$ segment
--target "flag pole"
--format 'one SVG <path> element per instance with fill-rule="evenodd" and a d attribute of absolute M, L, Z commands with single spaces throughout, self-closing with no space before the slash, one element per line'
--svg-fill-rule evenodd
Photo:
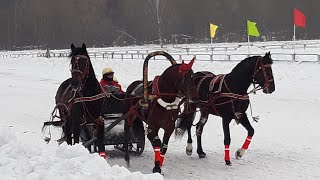
<path fill-rule="evenodd" d="M 296 35 L 296 26 L 294 24 L 294 32 L 293 39 L 295 43 L 296 36 L 295 33 Z"/>
<path fill-rule="evenodd" d="M 248 58 L 250 55 L 250 47 L 249 49 L 250 42 L 249 35 L 247 36 L 248 42 Z"/>
<path fill-rule="evenodd" d="M 297 53 L 295 51 L 296 37 L 296 27 L 294 23 L 294 34 L 293 38 L 294 44 L 293 46 L 294 54 Z"/>

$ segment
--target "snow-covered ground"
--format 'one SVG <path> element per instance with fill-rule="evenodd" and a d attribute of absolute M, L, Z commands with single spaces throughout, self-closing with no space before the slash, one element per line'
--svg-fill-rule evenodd
<path fill-rule="evenodd" d="M 273 69 L 276 86 L 276 90 L 271 96 L 259 92 L 255 95 L 250 95 L 253 111 L 253 116 L 260 115 L 260 123 L 252 123 L 256 131 L 249 149 L 241 160 L 231 159 L 233 165 L 229 167 L 224 165 L 224 154 L 223 135 L 221 119 L 211 115 L 203 133 L 203 147 L 207 155 L 207 159 L 199 159 L 196 153 L 196 140 L 194 136 L 194 154 L 190 156 L 185 155 L 186 136 L 181 140 L 171 137 L 163 168 L 164 176 L 157 174 L 151 174 L 153 166 L 153 150 L 147 139 L 145 152 L 140 156 L 131 156 L 131 168 L 126 168 L 122 153 L 107 146 L 109 158 L 105 161 L 96 154 L 90 154 L 82 145 L 70 146 L 63 144 L 59 146 L 52 140 L 48 145 L 43 140 L 41 130 L 44 121 L 47 121 L 54 106 L 54 96 L 59 85 L 66 79 L 70 77 L 69 64 L 69 58 L 0 58 L 0 115 L 0 179 L 138 179 L 234 179 L 320 179 L 320 144 L 316 142 L 320 137 L 319 109 L 320 105 L 320 63 L 306 63 L 274 62 Z M 98 78 L 101 79 L 101 70 L 106 66 L 112 66 L 116 73 L 115 75 L 125 89 L 133 80 L 142 79 L 142 72 L 143 60 L 91 59 L 92 62 Z M 207 70 L 216 73 L 228 73 L 239 62 L 205 62 L 200 59 L 194 63 L 194 71 Z M 246 137 L 246 129 L 231 122 L 230 127 L 232 141 L 230 147 L 232 155 L 241 146 Z M 149 79 L 162 72 L 171 64 L 167 61 L 149 61 Z M 58 139 L 60 135 L 60 130 L 52 128 L 53 139 Z M 320 48 L 313 50 L 319 52 Z M 250 110 L 247 111 L 250 118 Z"/>

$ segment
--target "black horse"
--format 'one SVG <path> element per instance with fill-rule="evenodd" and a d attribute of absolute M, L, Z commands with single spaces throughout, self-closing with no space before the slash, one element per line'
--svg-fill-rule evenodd
<path fill-rule="evenodd" d="M 223 130 L 224 132 L 225 158 L 226 165 L 231 165 L 229 151 L 229 146 L 231 141 L 230 136 L 229 124 L 233 118 L 238 123 L 242 124 L 248 132 L 247 137 L 242 147 L 236 151 L 236 158 L 240 159 L 248 147 L 254 134 L 254 130 L 249 121 L 246 112 L 250 102 L 247 90 L 252 83 L 254 87 L 254 91 L 262 89 L 264 93 L 269 94 L 275 91 L 275 85 L 271 66 L 274 62 L 271 58 L 270 51 L 263 56 L 257 56 L 249 57 L 238 63 L 230 73 L 218 75 L 208 72 L 196 72 L 196 82 L 198 90 L 199 102 L 196 104 L 185 103 L 183 112 L 177 126 L 177 135 L 182 135 L 187 129 L 188 133 L 188 145 L 186 148 L 186 153 L 191 156 L 192 152 L 192 141 L 190 129 L 195 118 L 196 110 L 197 106 L 200 110 L 200 119 L 196 126 L 197 144 L 197 152 L 200 158 L 206 157 L 206 155 L 203 151 L 201 141 L 201 135 L 204 127 L 210 114 L 222 117 Z M 254 86 L 258 84 L 257 88 Z"/>
<path fill-rule="evenodd" d="M 125 122 L 125 133 L 132 127 L 133 122 L 143 120 L 147 125 L 147 137 L 150 141 L 154 149 L 155 156 L 153 172 L 157 172 L 161 173 L 161 169 L 168 146 L 169 139 L 175 128 L 175 122 L 178 115 L 179 99 L 184 97 L 188 99 L 197 99 L 197 94 L 196 87 L 194 83 L 194 73 L 192 69 L 193 60 L 188 64 L 183 63 L 178 65 L 169 54 L 161 51 L 158 51 L 147 55 L 145 63 L 154 56 L 158 55 L 162 55 L 166 57 L 171 61 L 172 65 L 163 72 L 161 76 L 156 77 L 152 82 L 147 83 L 147 77 L 144 76 L 144 83 L 141 81 L 136 81 L 130 84 L 127 89 L 127 106 L 126 111 L 128 116 Z M 164 130 L 163 140 L 162 143 L 158 135 L 158 134 L 160 127 Z M 151 100 L 143 103 L 142 98 L 143 93 Z M 146 71 L 144 71 L 144 75 L 146 75 Z M 144 92 L 151 92 L 149 94 Z"/>
<path fill-rule="evenodd" d="M 61 139 L 61 142 L 65 141 L 71 145 L 79 142 L 81 131 L 85 132 L 89 137 L 89 133 L 87 128 L 87 124 L 94 124 L 99 154 L 103 157 L 105 157 L 105 148 L 103 139 L 104 137 L 104 122 L 100 115 L 102 111 L 105 95 L 96 77 L 90 58 L 86 49 L 86 45 L 82 43 L 82 47 L 76 47 L 71 43 L 71 52 L 69 56 L 71 59 L 70 68 L 72 77 L 63 82 L 58 89 L 55 97 L 56 105 L 55 110 L 59 111 L 61 121 L 57 122 L 46 122 L 43 129 L 48 125 L 54 125 L 61 126 L 63 130 L 63 134 Z"/>

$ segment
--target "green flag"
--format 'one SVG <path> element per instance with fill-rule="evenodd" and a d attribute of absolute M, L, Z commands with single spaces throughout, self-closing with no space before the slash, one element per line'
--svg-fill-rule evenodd
<path fill-rule="evenodd" d="M 247 31 L 248 35 L 257 37 L 261 35 L 260 34 L 256 26 L 256 23 L 254 22 L 250 22 L 252 21 L 247 20 Z"/>

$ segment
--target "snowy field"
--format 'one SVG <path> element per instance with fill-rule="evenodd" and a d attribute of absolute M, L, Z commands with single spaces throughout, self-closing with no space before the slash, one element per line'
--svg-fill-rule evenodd
<path fill-rule="evenodd" d="M 196 139 L 194 135 L 194 154 L 190 156 L 185 155 L 186 137 L 179 140 L 171 137 L 163 168 L 164 176 L 157 174 L 151 174 L 153 166 L 153 148 L 147 139 L 144 153 L 140 156 L 131 156 L 131 168 L 126 168 L 122 153 L 109 146 L 107 153 L 109 158 L 105 161 L 96 154 L 91 154 L 80 145 L 70 147 L 65 144 L 58 146 L 53 140 L 47 145 L 43 140 L 41 130 L 44 121 L 47 121 L 54 106 L 54 96 L 59 85 L 66 79 L 70 77 L 69 64 L 69 58 L 0 58 L 0 115 L 0 179 L 53 179 L 131 179 L 224 179 L 228 180 L 251 179 L 283 179 L 287 180 L 296 179 L 307 180 L 320 179 L 320 146 L 317 142 L 320 138 L 320 123 L 319 119 L 320 95 L 320 63 L 310 63 L 274 62 L 273 69 L 276 87 L 276 91 L 270 95 L 259 92 L 255 95 L 250 95 L 253 111 L 253 117 L 259 115 L 260 121 L 252 124 L 255 129 L 255 134 L 249 149 L 240 161 L 231 156 L 231 160 L 233 164 L 231 167 L 225 166 L 222 124 L 220 117 L 210 116 L 203 133 L 203 147 L 208 156 L 204 159 L 199 159 L 196 153 Z M 115 75 L 125 90 L 132 81 L 142 78 L 142 72 L 143 60 L 92 59 L 92 62 L 99 81 L 101 77 L 101 70 L 106 66 L 112 66 L 115 71 Z M 217 74 L 229 72 L 239 61 L 223 62 L 205 62 L 198 58 L 193 67 L 194 71 L 207 70 Z M 243 127 L 230 122 L 231 140 L 230 151 L 232 155 L 242 145 L 246 137 L 246 131 Z M 169 65 L 169 61 L 149 61 L 149 79 L 163 72 Z M 60 130 L 52 128 L 53 139 L 58 139 L 60 135 Z M 257 52 L 252 48 L 251 53 L 265 53 L 261 51 Z M 313 50 L 313 52 L 320 52 L 319 48 Z M 247 116 L 251 117 L 250 109 Z M 303 49 L 298 50 L 303 53 Z"/>

